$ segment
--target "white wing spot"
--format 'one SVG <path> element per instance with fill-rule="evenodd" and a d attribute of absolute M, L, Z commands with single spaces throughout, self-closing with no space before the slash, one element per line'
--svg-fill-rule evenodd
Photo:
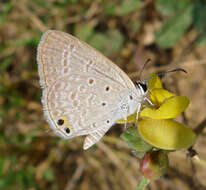
<path fill-rule="evenodd" d="M 57 109 L 53 111 L 53 115 L 57 116 L 55 117 L 60 117 L 63 113 L 61 109 Z"/>
<path fill-rule="evenodd" d="M 87 102 L 86 102 L 88 106 L 89 106 L 95 103 L 96 97 L 96 95 L 94 95 L 90 94 L 87 99 Z"/>
<path fill-rule="evenodd" d="M 61 61 L 61 65 L 67 64 L 65 62 L 65 55 L 66 51 L 65 48 L 62 52 Z"/>
<path fill-rule="evenodd" d="M 67 83 L 65 89 L 65 91 L 70 91 L 72 87 L 70 86 L 72 85 Z"/>
<path fill-rule="evenodd" d="M 54 87 L 55 91 L 61 91 L 65 89 L 65 83 L 63 82 L 59 82 L 61 83 L 57 83 Z"/>
<path fill-rule="evenodd" d="M 86 64 L 86 69 L 84 69 L 84 71 L 89 72 L 91 67 L 92 67 L 93 63 L 93 61 L 92 60 L 88 60 Z"/>
<path fill-rule="evenodd" d="M 86 86 L 84 85 L 79 85 L 78 90 L 81 94 L 82 93 L 86 92 Z"/>

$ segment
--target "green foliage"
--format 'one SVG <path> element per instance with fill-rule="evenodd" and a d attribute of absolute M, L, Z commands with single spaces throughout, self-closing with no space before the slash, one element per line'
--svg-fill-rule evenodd
<path fill-rule="evenodd" d="M 142 140 L 141 136 L 139 134 L 136 126 L 128 128 L 125 132 L 121 134 L 121 138 L 128 144 L 130 148 L 137 152 L 146 152 L 148 151 L 153 147 L 147 143 L 146 142 Z"/>
<path fill-rule="evenodd" d="M 205 43 L 206 37 L 206 21 L 205 23 L 206 19 L 206 5 L 204 4 L 200 1 L 199 1 L 194 5 L 193 16 L 194 22 L 194 26 L 198 33 L 199 32 L 203 32 L 203 35 L 198 39 L 197 43 L 201 43 L 201 45 L 204 41 Z"/>
<path fill-rule="evenodd" d="M 94 27 L 93 27 L 88 23 L 83 23 L 85 24 L 80 23 L 76 25 L 74 29 L 75 36 L 84 41 L 88 43 L 93 47 L 97 49 L 101 52 L 106 55 L 111 55 L 114 53 L 115 53 L 121 49 L 123 44 L 124 38 L 122 34 L 117 30 L 113 29 L 107 30 L 105 33 L 95 32 Z"/>
<path fill-rule="evenodd" d="M 142 2 L 141 0 L 123 0 L 120 2 L 110 1 L 106 0 L 108 1 L 103 1 L 103 5 L 105 13 L 109 15 L 118 15 L 120 16 L 125 15 L 125 16 L 133 12 L 138 11 L 141 6 Z"/>
<path fill-rule="evenodd" d="M 7 4 L 6 2 L 3 7 L 2 8 L 1 10 L 0 8 L 0 27 L 1 25 L 1 24 L 7 20 L 9 18 L 7 17 L 12 8 L 12 4 L 9 0 Z"/>
<path fill-rule="evenodd" d="M 75 36 L 83 41 L 88 42 L 89 38 L 94 34 L 94 28 L 88 24 L 84 24 L 80 23 L 78 24 L 76 24 L 74 32 Z"/>
<path fill-rule="evenodd" d="M 109 30 L 104 34 L 100 33 L 96 33 L 91 37 L 89 41 L 88 41 L 90 45 L 94 47 L 104 54 L 106 55 L 110 55 L 114 53 L 115 53 L 121 49 L 123 44 L 124 38 L 122 34 L 117 30 Z"/>
<path fill-rule="evenodd" d="M 175 44 L 186 31 L 188 28 L 192 23 L 192 5 L 186 0 L 184 0 L 184 6 L 180 6 L 180 8 L 176 9 L 173 10 L 173 16 L 169 17 L 165 22 L 162 27 L 156 34 L 156 41 L 158 45 L 165 48 L 169 48 L 175 45 Z"/>
<path fill-rule="evenodd" d="M 134 11 L 136 11 L 140 8 L 141 2 L 140 0 L 126 0 L 122 1 L 122 2 L 119 7 L 119 14 L 124 15 L 126 15 Z"/>
<path fill-rule="evenodd" d="M 206 12 L 206 6 L 199 0 L 195 1 L 183 0 L 180 1 L 176 0 L 172 1 L 168 0 L 158 0 L 156 4 L 156 9 L 163 15 L 168 16 L 168 17 L 163 24 L 160 30 L 156 32 L 156 43 L 160 46 L 164 48 L 172 48 L 177 42 L 185 33 L 192 24 L 194 23 L 195 28 L 197 32 L 200 32 L 201 30 L 205 30 L 206 24 L 205 26 Z M 206 40 L 205 39 L 206 34 L 204 34 L 204 36 L 203 34 L 199 40 L 200 41 Z"/>
<path fill-rule="evenodd" d="M 56 1 L 53 1 L 53 5 L 56 6 L 63 7 L 71 5 L 75 3 L 78 3 L 79 0 L 60 0 L 62 1 L 58 0 L 54 0 Z"/>
<path fill-rule="evenodd" d="M 135 190 L 144 190 L 146 187 L 150 182 L 151 181 L 147 178 L 143 176 L 140 182 L 136 188 Z"/>
<path fill-rule="evenodd" d="M 55 178 L 53 170 L 50 168 L 48 168 L 44 170 L 43 173 L 44 178 L 48 181 L 54 181 Z"/>
<path fill-rule="evenodd" d="M 115 10 L 116 5 L 114 1 L 106 2 L 105 0 L 105 3 L 103 5 L 105 13 L 109 15 L 116 15 L 116 8 Z"/>
<path fill-rule="evenodd" d="M 22 165 L 19 163 L 20 164 L 16 164 L 20 161 L 17 158 L 17 156 L 13 154 L 14 155 L 8 156 L 1 156 L 0 159 L 0 189 L 20 189 L 25 190 L 34 187 L 32 188 L 36 188 L 37 186 L 37 184 L 35 182 L 35 172 L 34 167 L 30 166 L 26 166 L 25 168 L 18 167 L 15 165 Z"/>
<path fill-rule="evenodd" d="M 175 15 L 178 10 L 178 12 L 180 11 L 187 5 L 185 4 L 190 4 L 190 1 L 188 0 L 184 0 L 178 1 L 180 0 L 172 0 L 174 1 L 168 0 L 157 0 L 157 1 L 155 5 L 156 8 L 158 12 L 162 14 L 162 15 L 169 16 Z"/>
<path fill-rule="evenodd" d="M 0 65 L 0 73 L 6 70 L 10 65 L 12 60 L 12 56 L 9 56 L 3 60 Z"/>

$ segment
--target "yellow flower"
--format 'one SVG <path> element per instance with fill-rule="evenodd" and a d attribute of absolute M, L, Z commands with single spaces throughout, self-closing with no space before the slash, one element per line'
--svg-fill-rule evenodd
<path fill-rule="evenodd" d="M 140 118 L 143 118 L 138 121 L 138 130 L 143 139 L 154 146 L 163 149 L 171 150 L 185 148 L 191 146 L 196 141 L 196 136 L 194 132 L 188 127 L 176 121 L 172 120 L 172 118 L 175 118 L 189 106 L 189 100 L 184 96 L 178 96 L 162 88 L 162 84 L 160 78 L 156 74 L 152 74 L 148 82 L 149 93 L 150 99 L 155 106 L 149 107 L 145 107 L 140 113 Z"/>
<path fill-rule="evenodd" d="M 183 125 L 183 124 L 173 120 L 175 118 L 189 106 L 189 100 L 184 96 L 176 96 L 175 94 L 164 89 L 163 88 L 160 78 L 156 74 L 152 74 L 148 82 L 149 96 L 151 101 L 153 105 L 147 106 L 141 110 L 139 114 L 139 118 L 137 124 L 139 133 L 144 140 L 155 147 L 167 150 L 174 150 L 188 147 L 195 143 L 196 137 L 195 133 L 187 126 Z M 129 122 L 136 122 L 136 113 L 127 118 Z M 124 122 L 121 119 L 120 123 Z"/>
<path fill-rule="evenodd" d="M 169 150 L 175 150 L 183 148 L 186 148 L 195 143 L 196 137 L 195 133 L 187 126 L 184 125 L 178 122 L 171 119 L 153 120 L 155 119 L 146 118 L 145 119 L 139 120 L 138 123 L 138 130 L 141 137 L 147 142 L 155 147 L 162 149 Z"/>

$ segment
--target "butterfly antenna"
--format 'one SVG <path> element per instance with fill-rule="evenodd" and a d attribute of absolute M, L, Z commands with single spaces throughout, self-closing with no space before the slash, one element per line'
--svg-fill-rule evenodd
<path fill-rule="evenodd" d="M 187 73 L 187 71 L 181 68 L 177 68 L 175 69 L 166 71 L 157 73 L 158 76 L 163 76 L 168 73 L 177 72 L 181 71 L 182 72 Z"/>
<path fill-rule="evenodd" d="M 142 75 L 143 72 L 145 68 L 148 63 L 152 62 L 153 61 L 149 58 L 148 58 L 142 67 L 140 71 L 138 77 L 139 75 L 139 80 L 142 81 L 141 79 Z"/>

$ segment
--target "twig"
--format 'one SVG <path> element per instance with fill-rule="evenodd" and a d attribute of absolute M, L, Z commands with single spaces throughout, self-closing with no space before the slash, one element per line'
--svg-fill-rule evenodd
<path fill-rule="evenodd" d="M 100 8 L 99 5 L 100 1 L 98 0 L 96 1 L 94 1 L 91 5 L 87 12 L 83 14 L 76 15 L 67 19 L 66 23 L 69 24 L 83 21 L 91 19 L 93 16 L 100 12 Z"/>
<path fill-rule="evenodd" d="M 128 171 L 121 161 L 114 153 L 110 148 L 103 143 L 102 142 L 98 142 L 97 144 L 98 146 L 108 157 L 117 167 L 117 168 L 121 170 L 122 174 L 128 182 L 129 183 L 130 183 L 132 187 L 135 187 L 136 183 L 136 179 L 134 178 L 130 172 L 128 172 Z"/>
<path fill-rule="evenodd" d="M 200 135 L 206 126 L 206 119 L 205 119 L 194 129 L 194 133 L 195 132 L 197 136 Z"/>
<path fill-rule="evenodd" d="M 31 11 L 26 7 L 26 2 L 25 0 L 21 0 L 22 3 L 20 5 L 19 1 L 17 4 L 16 2 L 16 5 L 23 13 L 24 14 L 30 19 L 32 24 L 42 32 L 46 31 L 48 29 L 47 26 L 45 26 L 43 22 Z"/>
<path fill-rule="evenodd" d="M 79 163 L 79 164 L 73 176 L 72 175 L 72 179 L 69 181 L 68 182 L 66 185 L 65 190 L 72 190 L 76 187 L 75 186 L 82 175 L 84 169 L 84 165 L 83 163 Z"/>
<path fill-rule="evenodd" d="M 185 57 L 188 53 L 189 55 L 190 50 L 191 52 L 192 50 L 195 46 L 197 41 L 205 34 L 206 30 L 206 24 L 203 29 L 197 34 L 193 40 L 189 42 L 187 46 L 184 48 L 183 49 L 179 56 L 172 62 L 172 64 L 176 64 L 180 62 L 184 56 Z"/>

